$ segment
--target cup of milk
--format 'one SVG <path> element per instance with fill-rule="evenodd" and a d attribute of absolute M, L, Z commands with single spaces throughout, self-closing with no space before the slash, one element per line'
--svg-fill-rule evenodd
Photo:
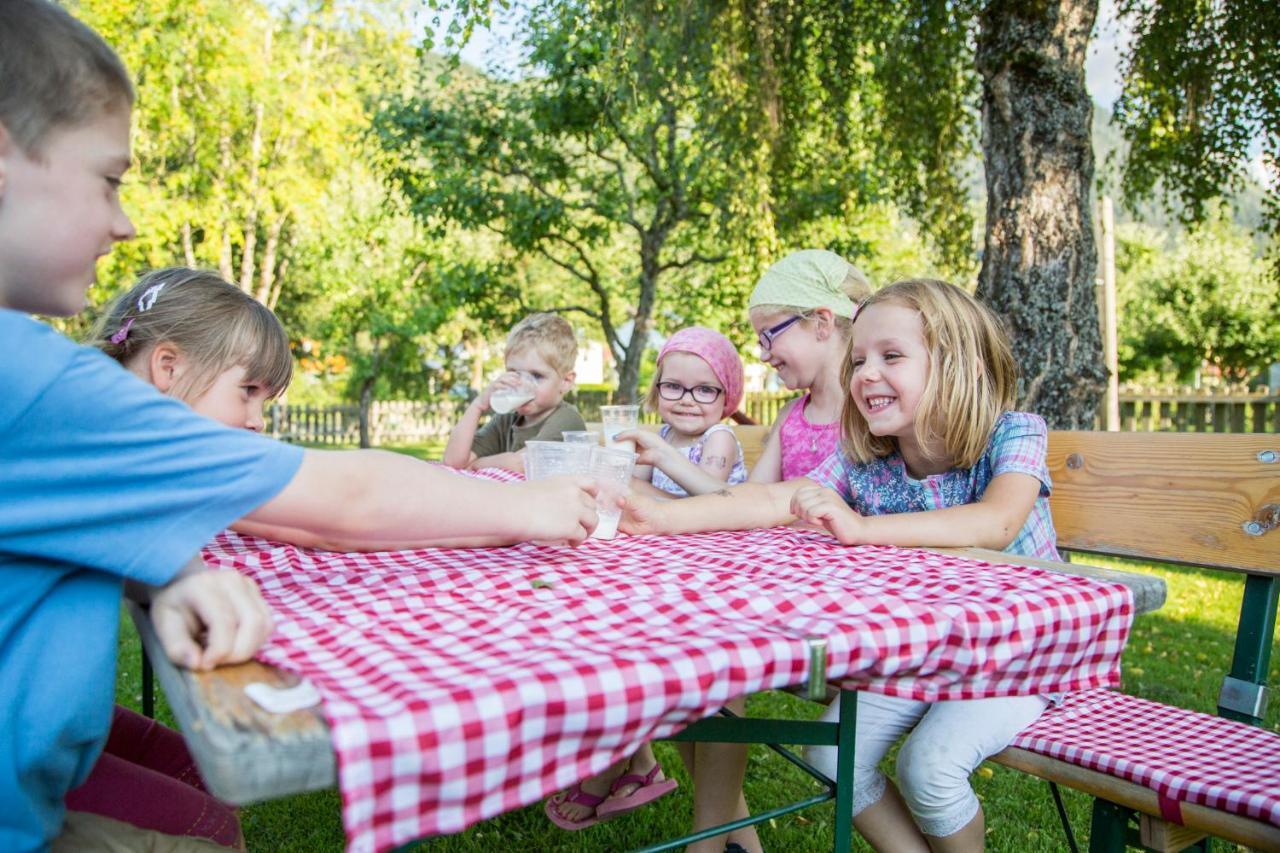
<path fill-rule="evenodd" d="M 597 485 L 597 506 L 598 524 L 590 537 L 598 539 L 613 539 L 616 535 L 621 513 L 618 501 L 629 493 L 631 479 L 637 457 L 635 453 L 624 449 L 601 447 L 592 447 L 590 457 L 590 473 Z"/>
<path fill-rule="evenodd" d="M 618 433 L 638 428 L 639 405 L 609 405 L 600 408 L 605 444 L 607 448 L 616 448 L 634 452 L 635 448 L 634 442 L 630 440 L 616 442 L 615 437 Z"/>
<path fill-rule="evenodd" d="M 499 386 L 491 392 L 489 402 L 493 411 L 498 414 L 506 414 L 516 410 L 534 398 L 537 391 L 537 385 L 536 380 L 526 374 L 517 372 L 510 376 L 510 383 Z"/>

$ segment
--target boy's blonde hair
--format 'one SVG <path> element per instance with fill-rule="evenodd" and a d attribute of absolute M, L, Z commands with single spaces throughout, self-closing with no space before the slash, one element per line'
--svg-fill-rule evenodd
<path fill-rule="evenodd" d="M 895 282 L 865 300 L 854 322 L 858 322 L 869 306 L 885 302 L 910 308 L 920 313 L 929 361 L 926 385 L 917 408 L 914 429 L 919 446 L 928 447 L 941 436 L 947 456 L 956 467 L 970 468 L 982 457 L 999 416 L 1015 405 L 1017 372 L 1008 337 L 998 316 L 961 288 L 940 280 L 914 279 Z M 846 394 L 841 420 L 843 446 L 853 459 L 862 462 L 888 455 L 898 447 L 893 437 L 872 435 L 850 392 L 853 375 L 852 358 L 847 358 L 841 372 Z"/>
<path fill-rule="evenodd" d="M 81 125 L 112 109 L 131 107 L 134 97 L 132 82 L 121 60 L 97 33 L 50 0 L 3 0 L 0 4 L 0 123 L 26 155 L 38 158 L 52 131 Z"/>
<path fill-rule="evenodd" d="M 574 328 L 560 315 L 552 313 L 535 313 L 524 318 L 513 327 L 507 336 L 504 354 L 504 359 L 517 352 L 532 349 L 563 377 L 572 372 L 577 358 L 578 348 Z"/>
<path fill-rule="evenodd" d="M 293 366 L 287 334 L 271 310 L 212 271 L 177 267 L 151 271 L 111 304 L 92 329 L 88 342 L 123 364 L 165 342 L 175 345 L 195 365 L 180 387 L 173 389 L 172 395 L 191 404 L 206 392 L 218 375 L 235 366 L 243 366 L 248 380 L 266 387 L 273 397 L 283 392 L 290 382 Z"/>

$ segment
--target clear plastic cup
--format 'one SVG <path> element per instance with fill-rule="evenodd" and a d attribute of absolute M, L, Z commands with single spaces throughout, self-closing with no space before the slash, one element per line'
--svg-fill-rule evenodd
<path fill-rule="evenodd" d="M 629 493 L 631 480 L 637 457 L 635 453 L 622 449 L 593 447 L 590 456 L 590 472 L 597 485 L 597 504 L 598 524 L 591 536 L 597 539 L 614 539 L 622 513 L 617 501 Z"/>
<path fill-rule="evenodd" d="M 633 441 L 616 441 L 614 437 L 621 432 L 638 428 L 639 420 L 639 405 L 617 405 L 615 406 L 602 406 L 600 410 L 606 447 L 623 449 L 632 452 L 636 449 Z"/>
<path fill-rule="evenodd" d="M 530 441 L 525 443 L 525 475 L 527 480 L 536 480 L 560 475 L 589 474 L 591 470 L 591 447 L 587 445 L 552 441 Z"/>
<path fill-rule="evenodd" d="M 521 372 L 512 372 L 510 376 L 510 384 L 498 387 L 491 393 L 489 403 L 493 411 L 497 414 L 504 414 L 514 411 L 533 399 L 537 392 L 537 382 L 533 377 Z"/>
<path fill-rule="evenodd" d="M 596 446 L 600 445 L 600 440 L 601 432 L 593 430 L 578 430 L 574 431 L 562 431 L 562 438 L 565 443 L 575 443 Z"/>

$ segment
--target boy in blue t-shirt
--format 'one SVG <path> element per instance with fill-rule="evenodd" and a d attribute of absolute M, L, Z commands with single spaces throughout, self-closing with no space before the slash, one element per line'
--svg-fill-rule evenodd
<path fill-rule="evenodd" d="M 202 543 L 243 515 L 263 528 L 373 547 L 380 545 L 483 545 L 534 539 L 580 543 L 596 524 L 591 485 L 567 478 L 510 486 L 472 479 L 399 455 L 371 451 L 309 452 L 204 419 L 135 377 L 95 350 L 76 345 L 26 315 L 68 316 L 82 310 L 97 258 L 134 233 L 117 194 L 130 160 L 129 129 L 133 90 L 127 73 L 113 51 L 91 30 L 49 0 L 6 0 L 0 7 L 0 283 L 0 645 L 0 851 L 44 850 L 60 834 L 65 794 L 84 779 L 102 748 L 111 713 L 120 593 L 125 580 L 156 586 L 151 614 L 166 654 L 187 667 L 205 668 L 250 657 L 270 631 L 270 618 L 253 582 L 234 573 L 206 571 L 197 556 Z"/>

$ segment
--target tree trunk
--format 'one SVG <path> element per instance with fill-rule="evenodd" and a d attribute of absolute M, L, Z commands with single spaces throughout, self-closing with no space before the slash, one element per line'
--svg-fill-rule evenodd
<path fill-rule="evenodd" d="M 1085 87 L 1084 63 L 1098 0 L 1047 0 L 1031 4 L 1016 0 L 990 0 L 981 15 L 976 64 L 983 81 L 982 124 L 987 193 L 986 241 L 977 294 L 1005 318 L 1020 371 L 1019 407 L 1042 414 L 1053 428 L 1091 428 L 1105 385 L 1094 283 L 1097 258 L 1091 219 L 1091 189 L 1094 167 L 1090 136 L 1092 104 Z"/>
<path fill-rule="evenodd" d="M 618 402 L 625 404 L 639 402 L 638 388 L 639 372 L 647 346 L 659 274 L 659 256 L 666 237 L 665 231 L 658 234 L 649 233 L 642 238 L 640 288 L 639 296 L 633 319 L 632 331 L 619 372 Z"/>
<path fill-rule="evenodd" d="M 359 401 L 359 448 L 371 448 L 371 428 L 370 419 L 373 390 L 377 378 L 375 373 L 365 378 L 361 383 Z"/>

